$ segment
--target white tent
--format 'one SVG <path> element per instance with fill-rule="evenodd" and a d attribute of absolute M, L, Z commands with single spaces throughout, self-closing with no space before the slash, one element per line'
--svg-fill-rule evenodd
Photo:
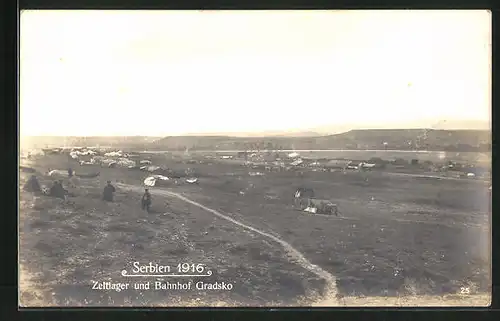
<path fill-rule="evenodd" d="M 123 156 L 123 152 L 122 151 L 118 151 L 116 152 L 109 152 L 104 154 L 104 156 L 111 157 L 121 157 Z"/>
<path fill-rule="evenodd" d="M 158 166 L 150 165 L 152 166 L 143 166 L 139 168 L 142 170 L 152 172 L 156 171 L 160 169 L 162 169 Z"/>
<path fill-rule="evenodd" d="M 147 177 L 144 181 L 144 185 L 150 187 L 157 186 L 159 182 L 161 185 L 161 182 L 166 182 L 170 180 L 168 177 L 160 175 L 154 175 Z"/>
<path fill-rule="evenodd" d="M 186 181 L 187 183 L 194 184 L 198 183 L 198 178 L 187 178 Z"/>
<path fill-rule="evenodd" d="M 360 167 L 365 168 L 373 168 L 377 165 L 376 164 L 368 163 L 364 163 L 360 164 Z"/>
<path fill-rule="evenodd" d="M 117 161 L 117 165 L 124 167 L 134 167 L 136 166 L 136 162 L 128 159 L 126 158 L 121 158 Z"/>
<path fill-rule="evenodd" d="M 298 159 L 296 160 L 289 165 L 296 166 L 297 166 L 303 163 L 303 160 L 302 159 Z"/>
<path fill-rule="evenodd" d="M 60 170 L 54 169 L 56 170 L 51 170 L 48 172 L 48 176 L 53 177 L 69 177 L 69 174 L 67 170 Z M 75 172 L 73 172 L 73 175 L 75 175 Z"/>

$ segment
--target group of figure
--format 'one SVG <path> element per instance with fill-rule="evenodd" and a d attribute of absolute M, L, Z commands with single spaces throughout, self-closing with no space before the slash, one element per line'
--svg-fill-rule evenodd
<path fill-rule="evenodd" d="M 49 190 L 44 191 L 41 186 L 36 176 L 32 174 L 26 183 L 23 188 L 26 191 L 34 193 L 42 193 L 54 197 L 64 199 L 68 196 L 72 196 L 71 195 L 68 190 L 64 189 L 62 180 L 55 180 Z"/>
<path fill-rule="evenodd" d="M 35 193 L 42 193 L 54 197 L 64 199 L 68 196 L 73 195 L 63 187 L 63 180 L 55 180 L 49 190 L 44 191 L 41 186 L 35 174 L 31 176 L 25 184 L 23 188 L 25 191 Z M 116 192 L 116 188 L 110 183 L 112 182 L 108 180 L 106 185 L 103 190 L 102 196 L 102 200 L 109 202 L 114 202 L 114 193 Z M 152 202 L 151 195 L 147 187 L 141 199 L 141 209 L 147 211 L 147 213 L 151 213 L 151 206 Z M 68 169 L 68 175 L 70 178 L 74 175 L 72 169 Z"/>
<path fill-rule="evenodd" d="M 107 185 L 104 188 L 102 195 L 102 199 L 105 201 L 109 202 L 113 202 L 114 198 L 114 194 L 116 191 L 115 187 L 111 184 L 111 181 L 107 181 Z M 151 202 L 152 204 L 151 195 L 148 189 L 146 188 L 141 200 L 141 210 L 146 210 L 149 214 L 151 211 Z"/>

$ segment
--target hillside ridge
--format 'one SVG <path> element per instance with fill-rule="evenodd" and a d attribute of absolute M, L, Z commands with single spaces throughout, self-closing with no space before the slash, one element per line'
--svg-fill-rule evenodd
<path fill-rule="evenodd" d="M 214 136 L 168 136 L 155 141 L 148 146 L 152 149 L 179 150 L 185 149 L 198 150 L 217 150 L 278 149 L 390 149 L 411 150 L 416 149 L 439 150 L 474 151 L 478 150 L 485 151 L 490 150 L 491 140 L 491 132 L 487 130 L 459 130 L 427 129 L 355 129 L 343 133 L 330 135 L 307 137 L 284 137 L 280 136 L 258 137 Z"/>

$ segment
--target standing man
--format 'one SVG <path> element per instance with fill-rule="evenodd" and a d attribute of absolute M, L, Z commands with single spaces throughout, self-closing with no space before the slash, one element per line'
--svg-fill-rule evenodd
<path fill-rule="evenodd" d="M 32 175 L 28 181 L 26 183 L 23 188 L 26 191 L 34 193 L 37 193 L 42 191 L 42 189 L 38 180 L 36 176 L 34 175 Z"/>
<path fill-rule="evenodd" d="M 68 168 L 68 176 L 69 178 L 73 177 L 73 170 L 70 168 Z"/>
<path fill-rule="evenodd" d="M 151 199 L 151 195 L 148 190 L 146 187 L 145 192 L 141 200 L 141 208 L 149 213 L 150 213 Z"/>
<path fill-rule="evenodd" d="M 109 202 L 113 202 L 114 191 L 115 193 L 116 189 L 115 188 L 108 179 L 107 184 L 104 188 L 103 193 L 103 200 Z"/>

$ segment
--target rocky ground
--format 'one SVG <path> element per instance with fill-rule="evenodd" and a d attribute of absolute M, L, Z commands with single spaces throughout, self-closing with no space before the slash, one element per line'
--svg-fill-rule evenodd
<path fill-rule="evenodd" d="M 404 304 L 406 298 L 417 298 L 417 304 L 430 296 L 454 304 L 478 300 L 487 305 L 490 288 L 489 211 L 489 185 L 479 182 L 465 182 L 393 176 L 374 172 L 361 177 L 358 173 L 306 173 L 302 176 L 289 172 L 250 176 L 246 167 L 228 164 L 182 164 L 158 156 L 152 161 L 180 170 L 190 167 L 198 173 L 200 185 L 181 184 L 152 189 L 154 213 L 148 214 L 140 210 L 141 183 L 145 176 L 143 172 L 129 170 L 72 166 L 79 172 L 101 171 L 101 176 L 93 179 L 65 180 L 65 186 L 77 195 L 65 201 L 20 191 L 20 249 L 22 305 L 166 306 L 179 305 L 233 305 L 242 306 L 341 304 L 347 305 L 372 304 L 385 298 L 397 305 Z M 126 278 L 121 275 L 123 269 L 130 271 L 135 261 L 146 264 L 150 262 L 174 266 L 180 263 L 203 264 L 214 273 L 209 277 L 155 278 Z M 92 290 L 93 281 L 130 283 L 147 282 L 224 282 L 233 284 L 232 290 L 133 290 L 114 291 Z M 340 217 L 313 215 L 295 210 L 292 205 L 292 196 L 296 188 L 304 185 L 314 188 L 319 197 L 330 199 L 339 205 Z M 71 164 L 64 156 L 45 156 L 27 165 L 35 168 L 42 184 L 49 185 L 51 180 L 43 173 L 49 168 L 66 168 Z M 101 190 L 108 178 L 117 186 L 116 201 L 110 204 L 100 201 Z M 162 191 L 172 191 L 223 216 L 187 202 Z M 330 275 L 335 281 L 335 296 L 327 289 Z M 29 174 L 21 173 L 21 186 Z M 237 221 L 243 225 L 235 224 L 224 217 Z"/>

